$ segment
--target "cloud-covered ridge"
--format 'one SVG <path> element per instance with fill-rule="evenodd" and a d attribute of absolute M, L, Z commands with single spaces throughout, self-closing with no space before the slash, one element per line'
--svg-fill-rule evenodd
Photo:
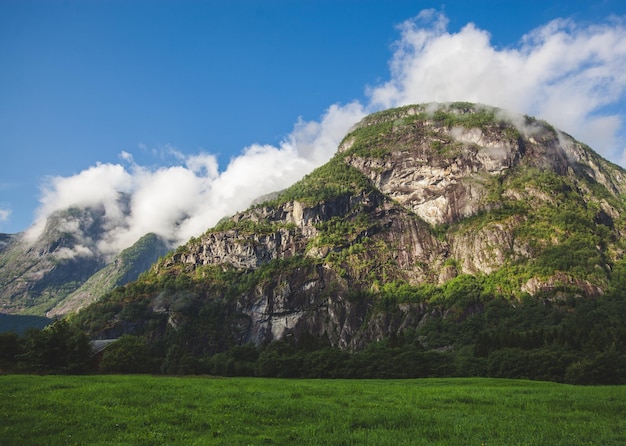
<path fill-rule="evenodd" d="M 489 33 L 470 23 L 455 33 L 449 33 L 446 15 L 429 9 L 399 26 L 400 35 L 390 61 L 390 77 L 388 81 L 367 89 L 367 102 L 330 106 L 319 121 L 297 122 L 292 131 L 279 146 L 255 144 L 247 147 L 221 171 L 215 156 L 205 153 L 190 155 L 177 153 L 178 166 L 150 168 L 136 164 L 128 152 L 121 153 L 122 163 L 98 164 L 70 177 L 53 177 L 43 186 L 38 220 L 28 232 L 34 238 L 44 229 L 46 217 L 56 210 L 71 207 L 97 206 L 105 210 L 106 232 L 96 245 L 101 253 L 114 254 L 133 243 L 147 232 L 154 232 L 177 245 L 213 226 L 220 218 L 246 208 L 254 198 L 286 187 L 329 159 L 350 127 L 367 114 L 380 109 L 413 103 L 466 101 L 486 104 L 542 118 L 573 135 L 615 162 L 624 161 L 624 111 L 616 108 L 623 98 L 626 85 L 626 28 L 623 19 L 614 18 L 604 24 L 583 27 L 566 20 L 556 20 L 523 36 L 515 47 L 497 48 L 491 44 Z"/>

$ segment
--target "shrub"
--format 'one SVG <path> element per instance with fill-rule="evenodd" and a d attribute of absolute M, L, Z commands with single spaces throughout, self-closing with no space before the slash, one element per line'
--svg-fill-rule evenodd
<path fill-rule="evenodd" d="M 139 337 L 130 335 L 123 335 L 116 341 L 105 349 L 99 367 L 99 371 L 103 373 L 147 373 L 153 371 L 151 364 L 150 355 L 145 340 Z"/>

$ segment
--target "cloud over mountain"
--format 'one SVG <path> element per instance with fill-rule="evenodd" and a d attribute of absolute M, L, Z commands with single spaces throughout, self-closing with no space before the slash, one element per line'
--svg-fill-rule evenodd
<path fill-rule="evenodd" d="M 622 153 L 625 148 L 623 110 L 612 110 L 623 98 L 626 87 L 626 25 L 623 19 L 614 18 L 601 25 L 581 26 L 569 20 L 555 20 L 523 36 L 517 46 L 499 49 L 491 44 L 489 33 L 470 23 L 456 33 L 449 33 L 446 16 L 433 10 L 427 10 L 400 25 L 401 39 L 397 42 L 390 64 L 391 80 L 370 90 L 371 106 L 384 108 L 412 103 L 462 101 L 483 103 L 542 118 L 589 144 L 605 156 L 615 161 L 624 161 Z"/>
<path fill-rule="evenodd" d="M 153 232 L 171 241 L 174 245 L 182 243 L 212 227 L 220 218 L 246 208 L 252 200 L 259 196 L 284 188 L 329 159 L 335 151 L 339 140 L 345 135 L 351 125 L 363 117 L 365 113 L 362 105 L 356 102 L 343 106 L 332 105 L 318 122 L 298 122 L 288 137 L 278 146 L 254 144 L 246 148 L 220 172 L 215 155 L 203 153 L 191 155 L 173 152 L 174 157 L 181 164 L 166 167 L 150 168 L 136 164 L 129 153 L 121 152 L 122 162 L 117 164 L 98 164 L 70 177 L 52 177 L 42 187 L 38 220 L 26 233 L 33 240 L 44 230 L 47 217 L 56 210 L 71 207 L 94 207 L 103 208 L 107 222 L 105 226 L 106 230 L 98 244 L 98 250 L 104 254 L 115 254 L 132 244 L 148 232 Z"/>
<path fill-rule="evenodd" d="M 470 23 L 454 34 L 448 31 L 447 16 L 428 9 L 399 26 L 400 38 L 395 44 L 390 64 L 390 80 L 367 89 L 367 104 L 355 101 L 345 105 L 331 105 L 318 121 L 299 121 L 279 145 L 253 144 L 247 147 L 222 170 L 213 154 L 202 153 L 190 155 L 174 151 L 178 165 L 152 168 L 136 164 L 131 154 L 122 151 L 120 164 L 102 163 L 69 177 L 53 177 L 43 185 L 38 220 L 28 233 L 34 237 L 43 230 L 46 217 L 55 210 L 75 206 L 102 206 L 105 211 L 107 231 L 97 245 L 104 254 L 113 254 L 130 245 L 147 232 L 155 232 L 177 245 L 214 225 L 222 217 L 243 209 L 256 197 L 286 187 L 329 159 L 350 127 L 368 113 L 387 107 L 423 102 L 472 101 L 497 106 L 548 120 L 616 162 L 624 161 L 624 111 L 616 108 L 626 89 L 626 27 L 623 20 L 614 18 L 601 25 L 581 26 L 571 21 L 561 20 L 554 21 L 523 36 L 517 45 L 500 49 L 491 44 L 489 33 Z"/>

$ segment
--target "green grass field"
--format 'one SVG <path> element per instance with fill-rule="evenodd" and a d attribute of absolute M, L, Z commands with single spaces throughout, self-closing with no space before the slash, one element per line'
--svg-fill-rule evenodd
<path fill-rule="evenodd" d="M 255 445 L 259 444 L 298 445 L 558 445 L 593 445 L 626 444 L 626 387 L 578 387 L 552 383 L 489 379 L 353 380 L 296 380 L 241 378 L 118 376 L 0 376 L 0 445 L 121 445 L 194 444 Z"/>

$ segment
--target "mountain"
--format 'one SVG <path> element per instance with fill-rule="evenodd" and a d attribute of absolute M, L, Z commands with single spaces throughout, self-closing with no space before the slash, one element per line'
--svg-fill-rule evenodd
<path fill-rule="evenodd" d="M 104 208 L 84 207 L 57 211 L 50 215 L 41 234 L 36 237 L 26 233 L 12 235 L 0 234 L 0 312 L 7 314 L 25 314 L 41 316 L 57 317 L 80 308 L 114 287 L 135 279 L 146 269 L 168 250 L 165 242 L 153 234 L 146 235 L 132 246 L 112 259 L 101 252 L 99 246 L 107 224 Z"/>
<path fill-rule="evenodd" d="M 592 305 L 619 305 L 606 300 L 626 291 L 624 252 L 626 172 L 568 135 L 539 120 L 482 105 L 455 103 L 413 105 L 377 113 L 365 118 L 350 131 L 331 160 L 289 188 L 225 220 L 158 261 L 136 281 L 118 288 L 77 314 L 76 322 L 94 337 L 114 338 L 128 333 L 145 338 L 164 371 L 175 372 L 193 361 L 241 363 L 242 346 L 326 345 L 344 352 L 368 351 L 379 343 L 410 345 L 418 357 L 438 358 L 447 352 L 483 371 L 492 366 L 503 376 L 500 360 L 533 362 L 513 349 L 538 348 L 541 364 L 561 364 L 557 374 L 562 380 L 566 369 L 576 363 L 579 377 L 586 361 L 601 361 L 586 350 L 624 344 L 623 311 L 609 317 Z M 282 351 L 268 348 L 265 365 L 276 363 Z M 594 314 L 595 319 L 582 322 L 576 318 Z M 566 353 L 554 353 L 558 344 Z"/>
<path fill-rule="evenodd" d="M 77 289 L 45 314 L 49 317 L 54 318 L 76 312 L 90 304 L 109 291 L 117 287 L 137 279 L 141 273 L 147 270 L 162 256 L 169 252 L 169 248 L 165 241 L 153 233 L 149 233 L 140 239 L 130 247 L 124 250 L 109 263 L 90 277 Z"/>
<path fill-rule="evenodd" d="M 50 215 L 42 232 L 35 240 L 30 240 L 26 234 L 5 235 L 5 244 L 0 253 L 0 312 L 5 313 L 19 313 L 43 316 L 47 310 L 74 290 L 92 275 L 106 264 L 106 259 L 93 248 L 95 236 L 102 231 L 104 211 L 95 209 L 73 209 L 58 211 Z"/>

